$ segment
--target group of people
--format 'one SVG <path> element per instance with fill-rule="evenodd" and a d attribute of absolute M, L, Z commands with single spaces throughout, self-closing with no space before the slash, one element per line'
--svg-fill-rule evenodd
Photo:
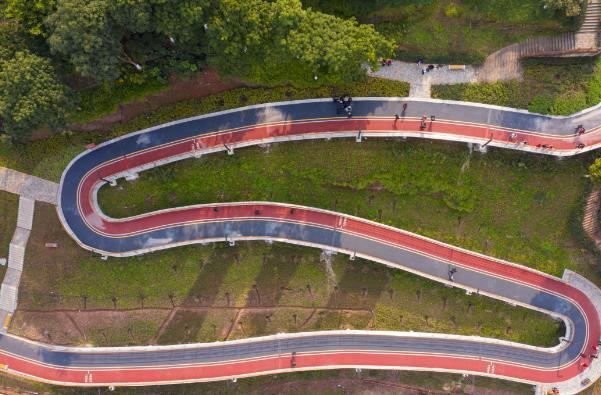
<path fill-rule="evenodd" d="M 381 66 L 392 66 L 392 59 L 387 59 L 379 58 L 378 61 L 380 62 Z"/>
<path fill-rule="evenodd" d="M 336 96 L 333 97 L 333 101 L 337 103 L 341 106 L 337 109 L 337 114 L 339 114 L 341 109 L 342 110 L 346 113 L 348 118 L 352 118 L 352 98 L 348 95 L 344 95 L 340 97 Z"/>
<path fill-rule="evenodd" d="M 423 75 L 439 67 L 432 64 L 431 64 L 426 67 L 422 67 L 421 70 L 422 75 Z M 418 66 L 420 66 L 421 67 L 424 63 L 422 58 L 419 58 L 417 62 Z"/>
<path fill-rule="evenodd" d="M 341 110 L 345 112 L 348 118 L 352 118 L 352 97 L 346 94 L 341 96 L 334 96 L 333 101 L 339 104 L 340 108 L 336 108 L 339 115 Z M 407 103 L 403 103 L 401 115 L 395 113 L 395 123 L 403 116 L 404 118 L 407 107 Z M 424 114 L 421 119 L 420 130 L 425 130 L 427 126 L 427 116 Z M 555 146 L 548 144 L 537 144 L 536 147 L 543 149 L 553 149 Z M 518 134 L 514 132 L 509 135 L 508 140 L 511 141 L 517 141 Z M 585 129 L 581 124 L 576 129 L 577 134 L 581 135 L 585 133 Z M 582 149 L 585 147 L 585 143 L 578 143 L 575 148 Z M 432 115 L 430 117 L 430 121 L 434 122 L 436 116 Z M 528 142 L 524 140 L 520 142 L 527 146 Z"/>

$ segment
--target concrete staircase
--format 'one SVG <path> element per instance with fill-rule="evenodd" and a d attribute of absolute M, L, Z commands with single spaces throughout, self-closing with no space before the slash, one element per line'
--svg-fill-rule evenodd
<path fill-rule="evenodd" d="M 577 50 L 576 43 L 576 35 L 573 33 L 567 33 L 557 36 L 542 36 L 529 38 L 519 44 L 519 51 L 520 57 L 552 56 L 561 56 L 567 53 L 573 52 Z"/>
<path fill-rule="evenodd" d="M 484 63 L 476 72 L 477 80 L 480 82 L 490 82 L 508 80 L 521 79 L 522 74 L 522 70 L 520 62 L 520 58 L 521 54 L 520 49 L 520 44 L 512 44 L 495 52 L 487 57 Z"/>
<path fill-rule="evenodd" d="M 599 41 L 599 23 L 601 15 L 601 0 L 589 0 L 584 17 L 584 21 L 577 33 L 566 33 L 556 36 L 543 36 L 529 38 L 519 43 L 510 45 L 495 52 L 487 57 L 484 63 L 477 71 L 477 82 L 487 82 L 522 79 L 522 68 L 520 64 L 520 59 L 526 57 L 562 57 L 593 56 L 601 53 L 601 49 Z"/>
<path fill-rule="evenodd" d="M 9 249 L 8 267 L 13 269 L 22 271 L 25 255 L 25 247 L 11 242 Z M 27 234 L 28 239 L 29 234 Z"/>
<path fill-rule="evenodd" d="M 2 284 L 0 288 L 0 309 L 10 313 L 14 312 L 17 306 L 17 300 L 18 288 L 12 285 Z"/>
<path fill-rule="evenodd" d="M 599 29 L 599 24 L 601 16 L 601 1 L 597 0 L 589 0 L 585 14 L 583 23 L 580 28 L 578 32 L 585 34 L 590 33 L 597 34 Z"/>
<path fill-rule="evenodd" d="M 31 230 L 33 221 L 35 201 L 31 199 L 20 196 L 19 201 L 19 207 L 17 221 L 17 226 L 24 229 Z"/>
<path fill-rule="evenodd" d="M 17 220 L 17 225 L 12 239 L 9 246 L 8 267 L 4 278 L 0 287 L 0 316 L 5 317 L 12 315 L 17 306 L 18 293 L 18 289 L 23 268 L 26 247 L 31 231 L 34 217 L 35 201 L 26 197 L 20 196 Z M 7 327 L 3 324 L 0 332 L 6 331 Z"/>

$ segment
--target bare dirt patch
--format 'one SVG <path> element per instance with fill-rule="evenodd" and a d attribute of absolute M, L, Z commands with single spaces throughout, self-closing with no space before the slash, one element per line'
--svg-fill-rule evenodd
<path fill-rule="evenodd" d="M 51 344 L 65 345 L 82 344 L 84 340 L 80 334 L 79 330 L 67 316 L 65 312 L 30 312 L 18 310 L 15 314 L 9 329 L 10 333 L 25 337 L 29 339 Z"/>
<path fill-rule="evenodd" d="M 122 311 L 102 311 L 86 312 L 82 311 L 70 313 L 71 315 L 86 337 L 86 341 L 95 345 L 144 345 L 148 344 L 157 331 L 160 325 L 168 314 L 168 310 L 160 309 L 142 309 L 144 310 Z"/>
<path fill-rule="evenodd" d="M 17 310 L 10 327 L 10 332 L 31 339 L 46 343 L 65 345 L 72 345 L 89 344 L 101 346 L 134 345 L 148 345 L 169 311 L 161 309 L 145 309 L 143 310 L 109 311 L 59 311 L 45 312 Z"/>

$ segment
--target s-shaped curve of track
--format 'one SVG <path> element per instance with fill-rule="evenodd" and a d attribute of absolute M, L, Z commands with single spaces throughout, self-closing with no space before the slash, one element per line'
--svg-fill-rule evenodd
<path fill-rule="evenodd" d="M 61 179 L 58 212 L 65 229 L 82 247 L 103 255 L 130 256 L 191 243 L 246 240 L 270 240 L 315 247 L 369 259 L 475 292 L 547 313 L 565 322 L 566 338 L 552 349 L 477 337 L 406 332 L 363 331 L 335 331 L 282 334 L 236 341 L 168 346 L 105 348 L 86 348 L 47 346 L 10 335 L 0 335 L 0 361 L 12 372 L 38 380 L 66 385 L 137 385 L 216 380 L 298 370 L 358 367 L 447 371 L 486 375 L 540 385 L 582 389 L 598 377 L 597 361 L 589 358 L 600 339 L 599 308 L 592 295 L 558 278 L 511 263 L 474 253 L 391 227 L 344 214 L 290 204 L 263 202 L 215 203 L 164 210 L 123 219 L 111 219 L 101 212 L 96 199 L 98 188 L 121 177 L 135 178 L 138 172 L 170 162 L 220 151 L 231 153 L 240 147 L 279 141 L 344 137 L 418 137 L 457 141 L 566 156 L 597 148 L 601 142 L 601 108 L 592 108 L 569 117 L 549 117 L 506 108 L 445 101 L 390 98 L 356 98 L 353 103 L 353 118 L 339 115 L 338 105 L 329 98 L 258 105 L 181 120 L 133 133 L 98 145 L 80 154 L 68 166 Z M 401 103 L 409 103 L 405 112 L 401 113 Z M 586 133 L 576 133 L 579 124 Z M 421 125 L 424 113 L 427 117 L 426 125 Z"/>

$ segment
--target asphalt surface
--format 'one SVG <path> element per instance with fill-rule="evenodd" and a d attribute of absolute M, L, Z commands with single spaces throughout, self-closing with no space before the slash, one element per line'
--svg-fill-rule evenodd
<path fill-rule="evenodd" d="M 230 148 L 289 138 L 351 136 L 361 130 L 366 137 L 385 133 L 416 133 L 422 115 L 436 115 L 423 137 L 452 136 L 448 139 L 483 141 L 489 139 L 505 143 L 516 141 L 509 134 L 518 132 L 521 140 L 533 145 L 552 141 L 557 150 L 570 150 L 582 139 L 590 145 L 599 143 L 596 130 L 601 123 L 601 111 L 595 110 L 567 118 L 554 118 L 505 109 L 456 103 L 406 100 L 408 107 L 401 120 L 393 121 L 395 113 L 401 113 L 401 101 L 386 99 L 354 99 L 352 119 L 345 118 L 331 99 L 257 106 L 199 117 L 159 126 L 106 142 L 74 159 L 64 172 L 60 187 L 59 214 L 66 229 L 83 247 L 105 255 L 127 256 L 189 243 L 225 240 L 276 240 L 354 254 L 445 281 L 449 281 L 449 269 L 457 269 L 452 279 L 455 285 L 555 314 L 563 318 L 573 330 L 571 341 L 559 351 L 485 340 L 477 337 L 455 338 L 365 333 L 343 334 L 305 334 L 300 337 L 256 339 L 243 345 L 229 342 L 170 348 L 85 350 L 44 346 L 11 336 L 0 336 L 0 350 L 16 358 L 62 369 L 146 369 L 140 383 L 191 381 L 232 377 L 231 369 L 218 372 L 199 369 L 189 376 L 172 374 L 167 381 L 155 368 L 211 364 L 221 367 L 242 360 L 299 355 L 299 363 L 312 367 L 363 365 L 361 356 L 343 363 L 342 354 L 360 350 L 377 358 L 369 363 L 391 366 L 385 354 L 407 356 L 395 366 L 449 369 L 496 375 L 520 381 L 535 382 L 557 382 L 573 377 L 581 371 L 581 355 L 599 340 L 599 318 L 590 301 L 579 291 L 550 276 L 449 246 L 399 230 L 337 213 L 290 205 L 258 202 L 189 207 L 164 211 L 122 220 L 113 220 L 100 213 L 95 200 L 97 188 L 112 178 L 136 171 L 157 161 L 169 161 Z M 91 376 L 50 378 L 50 373 L 27 371 L 29 375 L 45 380 L 74 385 L 92 385 Z M 258 374 L 292 368 L 280 362 L 278 367 L 254 367 L 245 374 Z M 132 383 L 132 379 L 117 374 L 104 379 L 104 383 Z M 587 130 L 586 136 L 576 136 L 575 129 L 581 123 Z M 326 362 L 313 354 L 329 354 Z M 498 364 L 496 372 L 483 362 Z M 416 359 L 431 357 L 427 363 Z"/>

